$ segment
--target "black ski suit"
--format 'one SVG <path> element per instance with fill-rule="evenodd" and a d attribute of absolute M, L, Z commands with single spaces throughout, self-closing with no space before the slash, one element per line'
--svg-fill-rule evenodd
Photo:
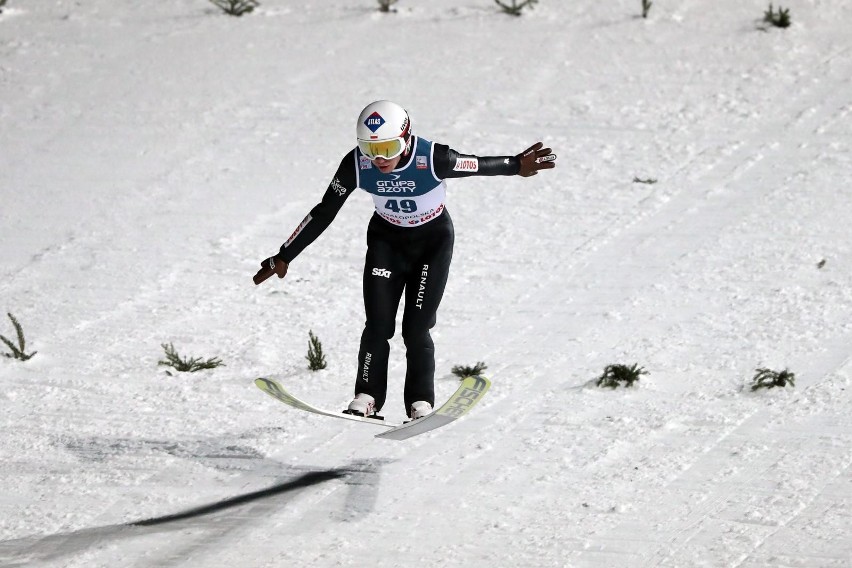
<path fill-rule="evenodd" d="M 475 176 L 516 175 L 520 166 L 518 158 L 513 156 L 480 157 L 460 154 L 446 146 L 413 136 L 410 150 L 391 173 L 383 174 L 356 148 L 346 154 L 319 204 L 315 206 L 280 250 L 277 257 L 289 263 L 328 227 L 350 194 L 358 187 L 372 194 L 376 208 L 367 230 L 368 248 L 363 276 L 363 292 L 367 322 L 361 338 L 355 393 L 367 393 L 375 398 L 378 411 L 385 403 L 390 338 L 394 335 L 396 315 L 401 297 L 405 293 L 402 335 L 406 346 L 407 368 L 404 393 L 406 413 L 413 402 L 422 400 L 434 405 L 434 346 L 430 333 L 436 322 L 436 314 L 447 282 L 454 241 L 453 223 L 445 206 L 446 178 Z"/>

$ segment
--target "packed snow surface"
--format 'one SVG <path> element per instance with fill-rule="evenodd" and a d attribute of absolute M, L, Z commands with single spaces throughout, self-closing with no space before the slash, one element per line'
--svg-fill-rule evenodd
<path fill-rule="evenodd" d="M 0 565 L 64 567 L 517 566 L 552 567 L 849 567 L 852 559 L 852 4 L 844 0 L 792 0 L 792 27 L 780 30 L 761 23 L 767 2 L 677 0 L 656 2 L 643 20 L 640 1 L 544 0 L 520 17 L 505 16 L 491 0 L 402 0 L 384 15 L 373 0 L 264 1 L 252 14 L 230 18 L 208 1 L 8 0 L 0 18 L 0 334 L 17 342 L 8 311 L 21 323 L 32 360 L 0 359 Z M 401 443 L 374 439 L 377 427 L 313 415 L 286 407 L 255 388 L 253 378 L 271 376 L 314 405 L 341 410 L 352 394 L 363 315 L 361 277 L 372 200 L 363 192 L 351 197 L 328 231 L 292 263 L 287 279 L 251 284 L 259 262 L 276 251 L 324 192 L 342 156 L 354 146 L 354 120 L 367 102 L 394 99 L 410 111 L 415 132 L 466 153 L 512 155 L 541 139 L 558 154 L 557 168 L 534 177 L 450 179 L 448 207 L 457 226 L 453 269 L 435 330 L 438 400 L 456 390 L 451 367 L 485 361 L 494 386 L 472 414 L 440 430 Z M 631 389 L 599 389 L 593 383 L 609 364 L 639 365 L 649 372 Z M 166 373 L 163 343 L 185 356 L 220 357 L 226 366 L 196 373 Z M 387 419 L 402 420 L 403 344 L 393 338 Z M 795 386 L 751 392 L 756 368 L 795 372 Z M 305 369 L 309 330 L 321 339 L 330 366 L 316 374 Z"/>

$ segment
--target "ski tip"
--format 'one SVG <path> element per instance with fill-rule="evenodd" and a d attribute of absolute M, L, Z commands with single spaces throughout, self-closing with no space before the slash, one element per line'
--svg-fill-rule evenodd
<path fill-rule="evenodd" d="M 286 392 L 282 385 L 274 380 L 262 377 L 254 379 L 254 383 L 257 388 L 276 398 L 286 398 Z"/>
<path fill-rule="evenodd" d="M 478 390 L 487 390 L 491 385 L 491 380 L 483 375 L 469 375 L 461 378 L 461 383 L 471 386 L 476 386 Z"/>

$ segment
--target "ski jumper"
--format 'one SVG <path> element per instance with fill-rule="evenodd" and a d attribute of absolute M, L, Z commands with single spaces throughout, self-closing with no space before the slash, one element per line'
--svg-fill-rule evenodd
<path fill-rule="evenodd" d="M 280 250 L 278 257 L 289 263 L 327 228 L 355 187 L 368 192 L 374 200 L 375 210 L 367 229 L 367 251 L 363 275 L 363 291 L 366 319 L 359 350 L 355 392 L 374 396 L 377 410 L 382 408 L 386 399 L 389 340 L 395 333 L 395 320 L 401 298 L 405 294 L 402 335 L 406 348 L 407 369 L 405 378 L 404 399 L 406 410 L 413 402 L 423 400 L 434 406 L 434 344 L 430 335 L 448 278 L 454 242 L 454 229 L 446 204 L 446 178 L 479 175 L 516 175 L 519 169 L 519 160 L 513 156 L 483 157 L 460 154 L 446 146 L 414 136 L 410 153 L 401 159 L 396 169 L 387 174 L 381 173 L 357 147 L 345 156 L 319 204 L 315 206 Z"/>

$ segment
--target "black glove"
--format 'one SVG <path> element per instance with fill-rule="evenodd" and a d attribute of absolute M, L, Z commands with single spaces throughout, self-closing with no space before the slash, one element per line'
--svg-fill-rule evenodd
<path fill-rule="evenodd" d="M 537 174 L 540 169 L 550 169 L 555 167 L 555 163 L 556 155 L 552 153 L 551 148 L 542 148 L 543 142 L 537 142 L 522 153 L 516 156 L 520 164 L 518 175 L 525 177 L 529 177 Z"/>

